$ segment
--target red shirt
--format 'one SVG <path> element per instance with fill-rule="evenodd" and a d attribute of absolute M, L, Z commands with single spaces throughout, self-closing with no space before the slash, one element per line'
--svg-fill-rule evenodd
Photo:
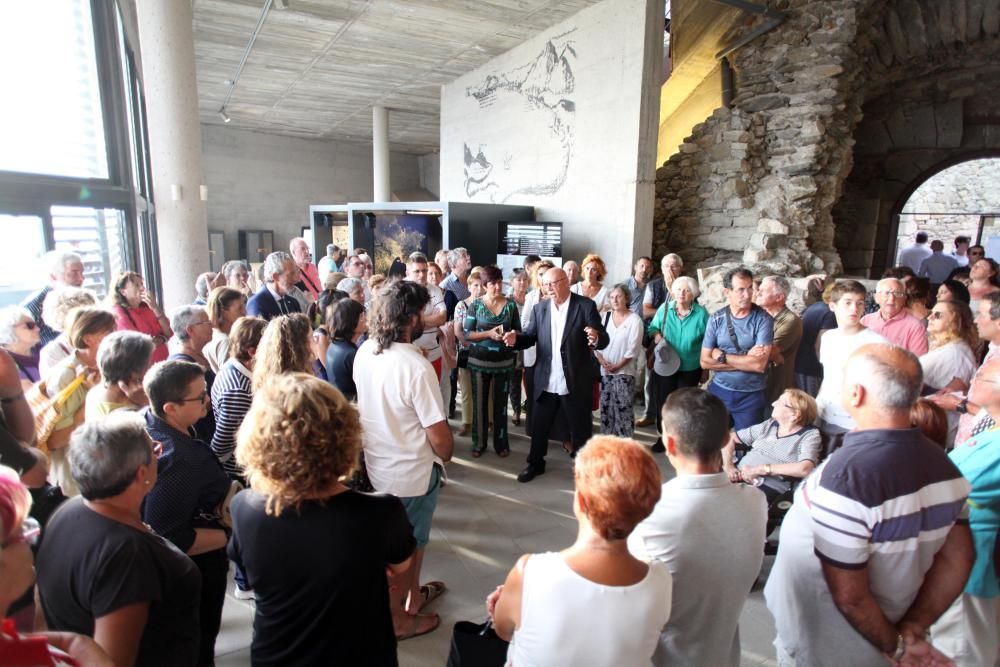
<path fill-rule="evenodd" d="M 154 338 L 158 336 L 162 338 L 155 347 L 152 356 L 152 363 L 166 360 L 169 354 L 166 343 L 166 337 L 156 315 L 148 305 L 142 303 L 138 308 L 125 308 L 119 305 L 114 306 L 114 310 L 118 329 L 134 331 L 147 334 Z"/>

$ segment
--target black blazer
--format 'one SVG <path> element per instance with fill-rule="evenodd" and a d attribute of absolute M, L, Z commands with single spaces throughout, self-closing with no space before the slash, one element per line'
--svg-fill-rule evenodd
<path fill-rule="evenodd" d="M 596 349 L 604 349 L 609 343 L 609 337 L 603 326 L 595 304 L 590 298 L 570 293 L 569 306 L 560 352 L 562 366 L 570 393 L 574 400 L 586 401 L 588 405 L 591 399 L 593 382 L 597 379 L 593 373 L 592 352 L 588 344 L 584 328 L 590 326 L 599 332 Z M 553 350 L 550 319 L 551 307 L 549 300 L 544 300 L 534 306 L 530 323 L 526 329 L 517 335 L 516 348 L 521 349 L 536 345 L 537 358 L 533 368 L 534 376 L 532 400 L 536 400 L 547 388 L 551 367 Z"/>
<path fill-rule="evenodd" d="M 266 286 L 263 286 L 260 290 L 249 298 L 246 308 L 248 315 L 260 317 L 268 321 L 280 315 L 301 312 L 299 304 L 295 299 L 287 295 L 283 295 L 281 308 Z"/>

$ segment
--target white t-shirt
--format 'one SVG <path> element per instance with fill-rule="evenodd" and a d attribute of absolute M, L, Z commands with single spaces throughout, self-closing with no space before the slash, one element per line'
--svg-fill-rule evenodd
<path fill-rule="evenodd" d="M 613 313 L 607 320 L 606 330 L 609 336 L 610 341 L 607 347 L 600 351 L 604 359 L 613 364 L 619 363 L 626 358 L 631 358 L 632 362 L 625 365 L 613 375 L 628 375 L 635 376 L 637 367 L 636 361 L 640 356 L 644 327 L 642 319 L 636 314 L 630 312 L 620 326 L 615 326 Z M 610 374 L 602 367 L 601 372 L 602 376 Z"/>
<path fill-rule="evenodd" d="M 423 335 L 414 342 L 416 346 L 426 351 L 428 361 L 434 361 L 442 357 L 442 352 L 438 338 L 438 327 L 425 325 Z M 437 286 L 430 284 L 425 286 L 431 297 L 423 311 L 424 319 L 437 313 L 447 313 L 444 298 L 444 292 Z"/>
<path fill-rule="evenodd" d="M 599 291 L 592 297 L 587 297 L 593 300 L 599 312 L 607 310 L 611 307 L 608 302 L 609 290 L 607 286 L 602 285 Z M 583 283 L 577 283 L 571 286 L 570 291 L 581 296 L 586 296 L 583 292 Z"/>
<path fill-rule="evenodd" d="M 369 339 L 358 350 L 354 362 L 353 377 L 356 384 L 365 459 L 369 477 L 376 491 L 403 497 L 423 496 L 427 491 L 435 457 L 426 433 L 427 428 L 445 419 L 440 388 L 433 367 L 414 344 L 396 342 L 376 355 L 376 343 Z"/>
<path fill-rule="evenodd" d="M 671 598 L 671 575 L 663 563 L 651 562 L 646 577 L 638 583 L 628 586 L 608 586 L 595 583 L 574 572 L 558 552 L 531 555 L 524 569 L 520 626 L 514 633 L 507 655 L 507 665 L 518 667 L 547 667 L 577 665 L 591 667 L 609 667 L 649 665 L 662 628 L 669 618 Z"/>
<path fill-rule="evenodd" d="M 842 404 L 842 393 L 844 377 L 844 368 L 849 357 L 854 351 L 864 345 L 872 343 L 889 343 L 884 337 L 867 328 L 853 335 L 847 335 L 840 328 L 826 331 L 821 338 L 819 360 L 824 370 L 824 378 L 816 398 L 819 418 L 835 426 L 849 430 L 854 428 L 855 424 L 853 419 Z"/>
<path fill-rule="evenodd" d="M 976 370 L 976 362 L 973 352 L 964 341 L 953 341 L 944 345 L 930 350 L 919 358 L 923 373 L 924 384 L 935 389 L 941 389 L 957 377 L 968 385 Z"/>

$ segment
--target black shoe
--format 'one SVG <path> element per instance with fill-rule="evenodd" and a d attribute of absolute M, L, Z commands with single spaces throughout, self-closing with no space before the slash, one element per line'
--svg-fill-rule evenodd
<path fill-rule="evenodd" d="M 661 439 L 658 439 L 651 448 L 651 453 L 662 453 L 666 451 L 663 443 Z"/>
<path fill-rule="evenodd" d="M 545 468 L 530 465 L 524 468 L 517 478 L 517 481 L 521 483 L 526 483 L 531 481 L 536 477 L 545 473 Z"/>

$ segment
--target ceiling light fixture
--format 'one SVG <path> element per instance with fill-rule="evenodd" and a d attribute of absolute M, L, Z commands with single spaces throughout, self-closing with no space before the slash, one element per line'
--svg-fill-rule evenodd
<path fill-rule="evenodd" d="M 230 116 L 227 114 L 225 108 L 223 108 L 219 110 L 219 115 L 223 122 L 228 124 L 231 120 Z"/>

